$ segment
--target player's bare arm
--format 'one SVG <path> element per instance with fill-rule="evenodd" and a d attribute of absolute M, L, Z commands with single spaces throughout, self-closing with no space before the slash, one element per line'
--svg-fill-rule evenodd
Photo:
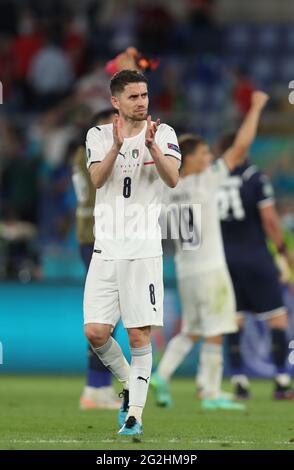
<path fill-rule="evenodd" d="M 249 149 L 256 137 L 258 126 L 260 119 L 261 113 L 269 98 L 267 94 L 261 91 L 256 91 L 252 93 L 251 106 L 242 124 L 232 145 L 225 153 L 223 157 L 229 169 L 232 170 L 237 166 L 243 163 Z"/>
<path fill-rule="evenodd" d="M 292 269 L 293 267 L 293 260 L 285 246 L 284 238 L 282 228 L 281 221 L 279 216 L 274 203 L 267 205 L 263 207 L 259 207 L 259 211 L 264 229 L 267 236 L 275 245 L 279 253 L 285 260 Z"/>
<path fill-rule="evenodd" d="M 259 210 L 264 229 L 268 237 L 273 241 L 277 248 L 281 247 L 283 244 L 283 234 L 280 219 L 275 206 L 274 201 L 272 203 L 263 207 L 259 207 Z"/>
<path fill-rule="evenodd" d="M 148 148 L 157 168 L 158 172 L 160 176 L 167 186 L 174 188 L 177 184 L 179 177 L 179 171 L 180 163 L 177 159 L 167 155 L 163 154 L 155 142 L 155 135 L 159 125 L 160 125 L 160 121 L 158 118 L 156 122 L 152 122 L 151 116 L 148 116 L 147 121 L 147 126 L 145 138 L 145 143 Z"/>
<path fill-rule="evenodd" d="M 113 144 L 110 150 L 107 154 L 103 161 L 94 163 L 90 166 L 89 170 L 92 182 L 95 188 L 99 189 L 103 186 L 110 176 L 112 172 L 116 159 L 121 148 L 123 144 L 123 139 L 121 127 L 122 127 L 121 119 L 117 116 L 115 116 L 113 122 Z"/>

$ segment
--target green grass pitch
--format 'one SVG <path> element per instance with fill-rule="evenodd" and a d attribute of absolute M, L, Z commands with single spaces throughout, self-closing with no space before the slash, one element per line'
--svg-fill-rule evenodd
<path fill-rule="evenodd" d="M 78 407 L 78 399 L 83 386 L 83 377 L 55 377 L 7 376 L 1 375 L 0 380 L 0 449 L 70 449 L 115 450 L 138 449 L 162 450 L 241 449 L 294 449 L 294 402 L 276 402 L 271 399 L 272 383 L 264 381 L 256 381 L 251 385 L 254 397 L 247 405 L 247 412 L 229 411 L 202 411 L 199 403 L 193 395 L 193 381 L 186 379 L 175 379 L 172 383 L 174 406 L 168 410 L 155 407 L 151 389 L 144 416 L 144 434 L 141 443 L 133 443 L 127 438 L 117 436 L 117 426 L 116 411 L 80 411 Z"/>

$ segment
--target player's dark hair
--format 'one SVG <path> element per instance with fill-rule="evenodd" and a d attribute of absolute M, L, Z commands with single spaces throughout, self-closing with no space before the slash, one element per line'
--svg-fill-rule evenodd
<path fill-rule="evenodd" d="M 110 119 L 113 114 L 118 114 L 118 111 L 114 108 L 108 108 L 94 114 L 91 121 L 92 125 L 91 127 L 97 125 L 101 124 L 104 121 Z"/>
<path fill-rule="evenodd" d="M 110 88 L 112 96 L 113 96 L 120 93 L 124 91 L 125 86 L 131 83 L 140 83 L 142 82 L 147 84 L 148 82 L 147 78 L 142 73 L 135 70 L 122 70 L 114 75 L 111 80 L 110 83 Z"/>
<path fill-rule="evenodd" d="M 216 153 L 218 156 L 222 156 L 233 144 L 235 140 L 236 136 L 236 132 L 229 132 L 225 134 L 224 134 L 217 142 L 215 146 Z"/>
<path fill-rule="evenodd" d="M 205 144 L 205 141 L 199 136 L 191 134 L 185 134 L 179 137 L 179 146 L 181 151 L 182 159 L 182 167 L 184 163 L 186 156 L 196 151 L 199 145 L 201 145 Z"/>

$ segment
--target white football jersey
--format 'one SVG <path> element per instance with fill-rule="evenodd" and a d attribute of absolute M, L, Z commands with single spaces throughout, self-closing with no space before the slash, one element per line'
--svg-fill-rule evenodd
<path fill-rule="evenodd" d="M 181 178 L 176 188 L 172 191 L 167 191 L 165 200 L 168 205 L 170 217 L 173 228 L 177 225 L 177 220 L 180 220 L 180 230 L 178 229 L 179 236 L 177 240 L 174 240 L 176 249 L 175 259 L 176 265 L 177 275 L 179 279 L 203 272 L 216 269 L 226 265 L 218 209 L 217 195 L 219 187 L 228 176 L 229 172 L 224 160 L 220 159 L 201 174 L 194 174 Z M 181 213 L 177 210 L 181 205 Z"/>
<path fill-rule="evenodd" d="M 102 259 L 131 259 L 155 257 L 162 254 L 161 237 L 161 229 L 158 221 L 160 213 L 164 183 L 158 173 L 156 166 L 148 149 L 145 144 L 145 136 L 147 125 L 146 120 L 144 127 L 138 135 L 125 139 L 117 158 L 112 173 L 102 188 L 97 189 L 94 213 L 95 219 L 95 252 L 100 254 Z M 91 128 L 87 133 L 86 144 L 88 169 L 92 163 L 102 161 L 113 145 L 113 124 L 109 124 Z M 156 132 L 155 141 L 162 153 L 181 160 L 181 156 L 175 131 L 169 126 L 165 124 L 161 124 Z"/>

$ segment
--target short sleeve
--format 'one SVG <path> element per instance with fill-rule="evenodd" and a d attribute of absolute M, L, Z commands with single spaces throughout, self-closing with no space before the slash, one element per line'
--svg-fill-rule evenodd
<path fill-rule="evenodd" d="M 155 141 L 158 146 L 164 155 L 168 155 L 172 156 L 181 161 L 181 154 L 176 134 L 173 128 L 165 124 L 161 124 L 158 129 L 155 137 Z"/>
<path fill-rule="evenodd" d="M 86 161 L 88 169 L 92 163 L 99 162 L 103 160 L 105 156 L 105 146 L 102 129 L 97 126 L 90 129 L 87 134 L 86 139 L 86 156 L 87 160 Z"/>
<path fill-rule="evenodd" d="M 256 203 L 258 207 L 265 207 L 274 203 L 274 192 L 273 187 L 268 177 L 268 176 L 263 173 L 259 172 L 259 173 L 255 175 L 255 184 L 256 190 L 255 188 Z"/>

